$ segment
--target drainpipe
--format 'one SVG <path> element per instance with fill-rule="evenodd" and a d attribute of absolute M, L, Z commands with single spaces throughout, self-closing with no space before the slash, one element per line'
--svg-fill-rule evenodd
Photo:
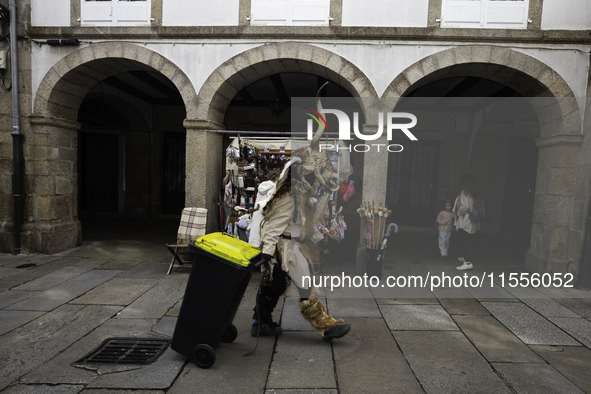
<path fill-rule="evenodd" d="M 23 136 L 20 130 L 19 82 L 18 73 L 17 15 L 16 0 L 9 0 L 10 26 L 11 71 L 12 90 L 13 142 L 13 186 L 14 208 L 14 254 L 21 254 L 21 232 L 24 216 L 24 190 L 23 186 L 24 170 L 23 143 Z"/>

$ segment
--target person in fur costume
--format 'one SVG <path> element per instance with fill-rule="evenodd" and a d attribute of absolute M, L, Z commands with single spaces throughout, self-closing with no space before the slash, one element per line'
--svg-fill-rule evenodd
<path fill-rule="evenodd" d="M 300 310 L 303 316 L 323 339 L 328 340 L 343 337 L 349 332 L 352 326 L 327 314 L 324 306 L 308 283 L 304 283 L 303 278 L 313 276 L 313 256 L 317 255 L 317 250 L 327 250 L 324 238 L 315 224 L 321 220 L 328 204 L 331 190 L 336 188 L 336 174 L 333 170 L 332 164 L 325 153 L 320 152 L 318 146 L 323 129 L 319 129 L 308 147 L 300 149 L 292 153 L 292 159 L 286 164 L 273 192 L 263 210 L 263 219 L 259 228 L 251 231 L 261 231 L 262 247 L 262 258 L 268 267 L 255 308 L 251 333 L 254 336 L 266 335 L 277 336 L 283 332 L 282 328 L 272 320 L 272 313 L 280 297 L 291 282 L 298 289 L 300 297 Z M 320 187 L 326 191 L 320 196 L 315 193 Z M 318 100 L 319 113 L 322 108 Z"/>

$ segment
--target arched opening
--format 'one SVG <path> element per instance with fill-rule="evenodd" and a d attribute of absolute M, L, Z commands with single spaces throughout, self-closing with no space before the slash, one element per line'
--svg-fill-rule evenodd
<path fill-rule="evenodd" d="M 183 123 L 187 117 L 194 116 L 196 93 L 186 75 L 171 62 L 160 55 L 142 47 L 125 43 L 99 43 L 74 51 L 60 60 L 49 70 L 37 89 L 35 97 L 35 115 L 30 118 L 33 132 L 43 137 L 35 140 L 33 144 L 38 152 L 52 151 L 51 155 L 32 155 L 29 175 L 35 188 L 31 191 L 31 215 L 24 227 L 26 231 L 26 246 L 28 250 L 54 253 L 81 244 L 83 228 L 85 240 L 93 232 L 93 220 L 84 222 L 88 217 L 102 218 L 94 223 L 103 227 L 102 237 L 111 238 L 115 235 L 108 231 L 124 227 L 114 219 L 135 218 L 135 224 L 124 228 L 140 231 L 142 226 L 137 220 L 162 218 L 162 214 L 175 213 L 174 220 L 164 219 L 171 224 L 165 228 L 167 240 L 174 236 L 180 211 L 184 205 L 184 176 L 185 130 Z"/>
<path fill-rule="evenodd" d="M 102 81 L 91 89 L 81 103 L 78 118 L 81 128 L 78 134 L 79 138 L 78 162 L 79 210 L 81 214 L 114 213 L 130 216 L 147 218 L 170 213 L 178 214 L 184 206 L 185 148 L 185 132 L 182 123 L 186 116 L 182 98 L 173 84 L 158 73 L 139 70 L 117 74 Z"/>
<path fill-rule="evenodd" d="M 228 130 L 261 131 L 273 131 L 288 132 L 292 131 L 291 119 L 292 99 L 301 98 L 315 97 L 320 87 L 329 82 L 321 93 L 321 98 L 325 100 L 332 98 L 352 97 L 351 93 L 335 82 L 330 82 L 324 77 L 306 73 L 280 73 L 265 77 L 241 89 L 231 101 L 225 113 L 224 124 Z M 334 120 L 328 117 L 327 121 Z"/>
<path fill-rule="evenodd" d="M 294 130 L 294 112 L 305 112 L 302 103 L 306 102 L 306 107 L 315 107 L 315 98 L 320 87 L 329 82 L 320 92 L 322 103 L 325 108 L 338 108 L 349 112 L 352 120 L 352 111 L 361 114 L 360 124 L 364 123 L 364 112 L 357 102 L 352 99 L 353 95 L 336 81 L 317 74 L 298 72 L 287 72 L 269 75 L 244 87 L 232 98 L 225 112 L 224 125 L 227 131 L 240 131 L 241 138 L 260 138 L 265 140 L 275 138 L 291 138 L 305 140 L 306 136 L 296 133 L 292 134 L 293 131 L 301 132 L 305 129 Z M 335 211 L 342 207 L 341 213 L 347 224 L 346 239 L 356 241 L 359 237 L 359 229 L 357 209 L 361 199 L 361 183 L 352 198 L 346 202 L 335 196 Z M 328 264 L 355 263 L 351 257 L 356 255 L 357 242 L 344 242 L 327 237 L 326 241 L 331 251 L 329 255 L 323 257 L 323 261 Z M 331 152 L 340 160 L 347 159 L 355 172 L 361 174 L 363 166 L 363 154 L 354 152 L 345 154 L 336 152 Z M 329 130 L 339 130 L 336 117 L 326 116 L 326 120 Z M 223 147 L 227 147 L 236 133 L 224 135 Z M 330 134 L 327 131 L 325 135 L 331 145 L 335 143 L 336 133 Z M 339 174 L 344 180 L 348 180 L 350 174 Z M 261 173 L 263 180 L 267 167 L 263 166 Z M 340 104 L 346 101 L 350 106 L 345 109 Z M 328 228 L 331 226 L 330 220 L 326 219 Z M 277 132 L 286 133 L 279 136 Z M 350 103 L 356 103 L 353 107 Z"/>
<path fill-rule="evenodd" d="M 454 201 L 459 192 L 459 183 L 462 173 L 473 173 L 478 181 L 481 195 L 486 201 L 486 219 L 480 225 L 478 246 L 481 252 L 479 258 L 484 264 L 499 261 L 499 247 L 512 257 L 504 259 L 506 263 L 518 267 L 522 266 L 532 235 L 539 150 L 535 141 L 541 137 L 540 120 L 528 97 L 537 96 L 546 90 L 540 82 L 520 72 L 496 65 L 485 67 L 478 63 L 448 67 L 431 74 L 408 86 L 395 110 L 412 112 L 429 121 L 414 129 L 419 142 L 402 141 L 408 154 L 392 157 L 389 162 L 388 187 L 388 201 L 400 218 L 401 224 L 414 227 L 433 228 L 435 219 L 447 200 Z M 455 248 L 452 240 L 451 252 L 460 252 Z M 431 251 L 437 253 L 435 241 Z M 502 75 L 511 77 L 503 80 Z"/>
<path fill-rule="evenodd" d="M 535 111 L 523 97 L 509 86 L 481 77 L 447 77 L 410 88 L 395 109 L 412 111 L 417 114 L 428 114 L 422 119 L 430 119 L 416 129 L 418 143 L 401 142 L 410 152 L 406 155 L 395 156 L 390 160 L 389 176 L 388 201 L 398 215 L 401 224 L 413 226 L 431 226 L 434 217 L 447 199 L 453 200 L 457 194 L 457 184 L 462 173 L 467 172 L 473 173 L 483 181 L 483 192 L 489 201 L 487 212 L 486 230 L 490 232 L 527 233 L 531 230 L 538 153 L 534 140 L 540 137 L 540 127 Z"/>

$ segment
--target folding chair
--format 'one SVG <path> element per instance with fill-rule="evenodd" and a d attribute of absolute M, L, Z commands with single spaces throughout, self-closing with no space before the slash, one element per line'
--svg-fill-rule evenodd
<path fill-rule="evenodd" d="M 201 208 L 184 208 L 182 212 L 180 224 L 177 234 L 177 244 L 166 244 L 166 246 L 173 255 L 167 275 L 171 272 L 173 268 L 188 267 L 184 264 L 192 264 L 192 254 L 186 250 L 188 244 L 194 241 L 198 238 L 204 235 L 206 231 L 207 209 Z"/>

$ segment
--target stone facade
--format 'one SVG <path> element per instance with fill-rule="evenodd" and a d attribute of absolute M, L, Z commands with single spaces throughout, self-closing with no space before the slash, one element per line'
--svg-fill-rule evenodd
<path fill-rule="evenodd" d="M 21 15 L 22 30 L 37 40 L 72 37 L 99 42 L 72 48 L 55 49 L 45 46 L 33 49 L 28 41 L 21 41 L 21 103 L 25 146 L 27 194 L 23 246 L 27 252 L 54 253 L 74 246 L 82 240 L 78 214 L 77 143 L 78 113 L 81 102 L 96 84 L 116 74 L 140 70 L 161 73 L 179 90 L 186 112 L 183 124 L 186 133 L 186 206 L 203 206 L 209 209 L 208 230 L 215 230 L 217 195 L 222 175 L 222 137 L 207 131 L 223 129 L 227 106 L 240 90 L 270 75 L 289 72 L 306 73 L 323 77 L 347 90 L 353 97 L 395 99 L 431 82 L 452 77 L 480 77 L 500 83 L 527 97 L 554 97 L 559 99 L 552 106 L 535 108 L 540 124 L 538 171 L 530 249 L 525 260 L 525 269 L 538 272 L 578 272 L 585 228 L 584 218 L 591 196 L 591 145 L 588 134 L 590 122 L 589 31 L 542 31 L 540 27 L 541 1 L 530 1 L 530 18 L 536 21 L 525 30 L 465 29 L 441 29 L 432 21 L 441 11 L 441 0 L 430 1 L 428 27 L 373 27 L 357 28 L 340 26 L 342 1 L 331 1 L 332 24 L 326 27 L 274 26 L 249 26 L 245 21 L 250 9 L 250 1 L 240 1 L 240 20 L 236 26 L 190 27 L 162 27 L 162 1 L 152 1 L 152 26 L 102 28 L 79 25 L 80 1 L 71 0 L 71 27 L 30 26 L 30 17 L 25 10 Z M 464 166 L 485 169 L 477 157 L 471 156 L 469 144 L 449 134 L 441 139 L 441 163 L 437 201 L 448 199 Z M 3 250 L 11 251 L 12 203 L 10 192 L 11 162 L 11 141 L 5 131 L 0 138 L 0 182 L 2 186 L 0 235 Z M 372 175 L 387 172 L 388 161 L 366 154 L 362 168 L 364 181 L 363 200 L 384 201 L 387 187 L 383 179 L 373 179 Z M 564 66 L 558 70 L 548 63 L 560 65 L 559 54 L 533 54 L 537 47 L 586 57 L 587 69 L 584 74 Z M 0 115 L 9 122 L 11 101 L 3 93 L 0 97 Z M 395 66 L 398 71 L 384 77 L 390 66 L 385 60 L 393 58 L 393 50 L 405 55 Z M 498 232 L 501 207 L 495 207 L 487 230 Z M 145 205 L 142 188 L 134 188 L 137 194 L 125 203 L 129 206 Z M 490 143 L 502 147 L 506 137 L 488 136 Z M 364 56 L 371 56 L 378 65 L 364 63 Z M 136 150 L 141 148 L 143 135 L 137 135 Z M 159 204 L 155 202 L 149 214 L 158 214 Z M 586 98 L 580 95 L 581 82 L 585 85 Z M 199 62 L 187 60 L 192 52 Z M 365 130 L 372 130 L 376 125 L 366 124 Z M 361 108 L 367 115 L 372 108 Z M 210 49 L 215 43 L 220 49 Z"/>

